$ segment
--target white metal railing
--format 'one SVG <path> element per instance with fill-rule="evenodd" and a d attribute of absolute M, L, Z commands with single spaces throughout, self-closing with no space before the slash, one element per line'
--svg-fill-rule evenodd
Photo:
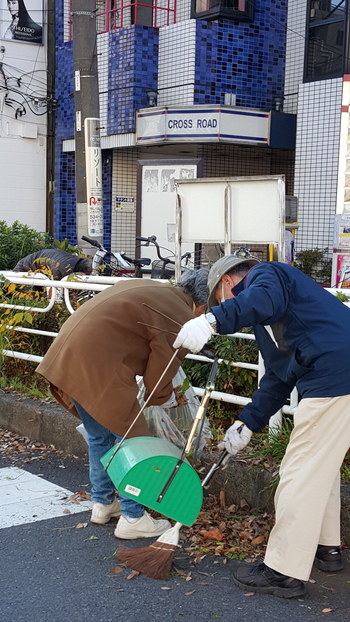
<path fill-rule="evenodd" d="M 51 310 L 55 303 L 64 301 L 70 313 L 75 312 L 69 301 L 69 290 L 102 291 L 121 280 L 125 280 L 125 277 L 108 277 L 85 275 L 74 281 L 70 280 L 66 277 L 60 281 L 51 280 L 45 275 L 38 274 L 32 275 L 7 271 L 1 272 L 8 280 L 17 285 L 38 286 L 47 288 L 48 295 L 48 304 L 44 307 L 4 303 L 0 303 L 0 307 L 5 308 L 42 313 L 46 313 Z M 290 397 L 290 405 L 286 405 L 270 419 L 270 426 L 280 426 L 282 414 L 294 414 L 299 399 L 295 388 Z M 210 397 L 216 400 L 243 406 L 249 403 L 251 399 L 243 396 L 213 391 Z M 258 371 L 258 384 L 264 372 L 264 366 L 262 358 L 259 352 L 259 364 L 248 363 L 239 361 L 230 361 L 231 366 Z M 28 361 L 40 363 L 43 357 L 7 349 L 2 349 L 3 355 Z M 13 330 L 30 334 L 44 335 L 55 338 L 58 333 L 36 329 L 16 326 Z M 238 338 L 248 340 L 255 340 L 254 335 L 245 333 L 235 333 L 227 336 L 231 338 Z M 186 358 L 204 362 L 212 362 L 209 358 L 202 355 L 188 354 Z M 203 388 L 193 387 L 198 396 L 202 396 L 204 392 Z M 335 295 L 339 290 L 346 294 L 347 290 L 341 290 L 330 287 L 329 292 Z M 350 306 L 350 302 L 345 302 L 346 306 Z M 219 359 L 219 364 L 223 362 L 223 359 Z"/>

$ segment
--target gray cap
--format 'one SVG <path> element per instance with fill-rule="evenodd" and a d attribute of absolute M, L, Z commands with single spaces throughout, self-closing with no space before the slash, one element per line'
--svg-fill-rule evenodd
<path fill-rule="evenodd" d="M 252 266 L 260 262 L 258 259 L 253 257 L 245 258 L 240 257 L 232 255 L 228 255 L 223 257 L 222 257 L 214 263 L 210 270 L 208 278 L 208 285 L 209 291 L 208 306 L 211 307 L 216 305 L 217 303 L 215 299 L 215 290 L 223 275 L 229 272 L 233 268 L 241 264 L 251 264 Z"/>

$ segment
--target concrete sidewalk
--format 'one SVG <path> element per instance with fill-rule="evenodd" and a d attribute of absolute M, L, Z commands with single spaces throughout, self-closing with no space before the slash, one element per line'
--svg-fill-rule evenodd
<path fill-rule="evenodd" d="M 22 394 L 14 392 L 8 393 L 0 392 L 0 428 L 7 429 L 35 441 L 54 446 L 66 454 L 71 454 L 81 457 L 86 456 L 87 450 L 86 444 L 82 436 L 75 430 L 80 421 L 55 403 L 47 403 L 42 400 L 35 400 L 24 397 Z M 244 498 L 252 508 L 257 508 L 270 513 L 273 509 L 273 499 L 270 486 L 271 480 L 271 473 L 253 467 L 249 467 L 243 462 L 232 460 L 226 470 L 217 473 L 211 484 L 211 492 L 218 494 L 221 488 L 225 489 L 227 505 L 236 504 Z M 350 546 L 350 482 L 342 485 L 342 501 L 341 524 L 342 540 L 346 546 Z M 207 465 L 210 458 L 203 458 L 203 462 Z"/>

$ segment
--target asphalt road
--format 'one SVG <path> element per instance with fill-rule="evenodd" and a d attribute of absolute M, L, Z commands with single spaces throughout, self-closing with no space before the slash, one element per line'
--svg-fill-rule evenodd
<path fill-rule="evenodd" d="M 119 565 L 114 551 L 122 545 L 113 535 L 115 522 L 101 527 L 89 523 L 89 512 L 84 512 L 0 529 L 0 622 L 144 622 L 153 621 L 170 622 L 183 620 L 187 622 L 228 621 L 251 622 L 311 622 L 329 618 L 337 622 L 350 621 L 350 551 L 344 551 L 345 569 L 340 573 L 331 576 L 314 569 L 311 582 L 308 586 L 308 595 L 302 599 L 285 600 L 263 595 L 249 595 L 235 587 L 231 578 L 232 570 L 238 562 L 229 559 L 226 565 L 221 557 L 207 556 L 196 566 L 182 548 L 176 553 L 175 563 L 181 574 L 174 575 L 167 581 L 155 581 L 142 576 L 130 578 L 130 570 L 124 568 L 116 574 L 109 571 Z M 20 456 L 2 455 L 0 459 L 0 469 L 14 465 L 74 492 L 88 489 L 87 465 L 85 460 L 62 457 L 54 453 L 32 463 L 22 460 Z M 124 544 L 137 547 L 149 544 L 148 539 Z M 88 522 L 86 527 L 77 529 L 76 524 Z M 190 573 L 190 581 L 184 577 Z"/>

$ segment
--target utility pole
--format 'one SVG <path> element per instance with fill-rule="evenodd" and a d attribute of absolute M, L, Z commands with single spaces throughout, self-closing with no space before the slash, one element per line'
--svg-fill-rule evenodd
<path fill-rule="evenodd" d="M 100 136 L 99 101 L 97 61 L 96 6 L 96 0 L 72 0 L 73 48 L 74 72 L 75 133 L 75 163 L 77 241 L 85 254 L 91 254 L 91 247 L 80 238 L 85 235 L 103 244 L 103 207 L 102 184 L 102 170 Z"/>
<path fill-rule="evenodd" d="M 47 99 L 48 103 L 47 110 L 47 132 L 46 155 L 46 229 L 53 238 L 54 234 L 54 189 L 55 167 L 55 118 L 56 102 L 54 98 L 55 94 L 55 0 L 48 0 L 47 7 L 47 37 L 48 41 L 47 50 L 47 68 L 48 72 L 47 83 Z"/>

